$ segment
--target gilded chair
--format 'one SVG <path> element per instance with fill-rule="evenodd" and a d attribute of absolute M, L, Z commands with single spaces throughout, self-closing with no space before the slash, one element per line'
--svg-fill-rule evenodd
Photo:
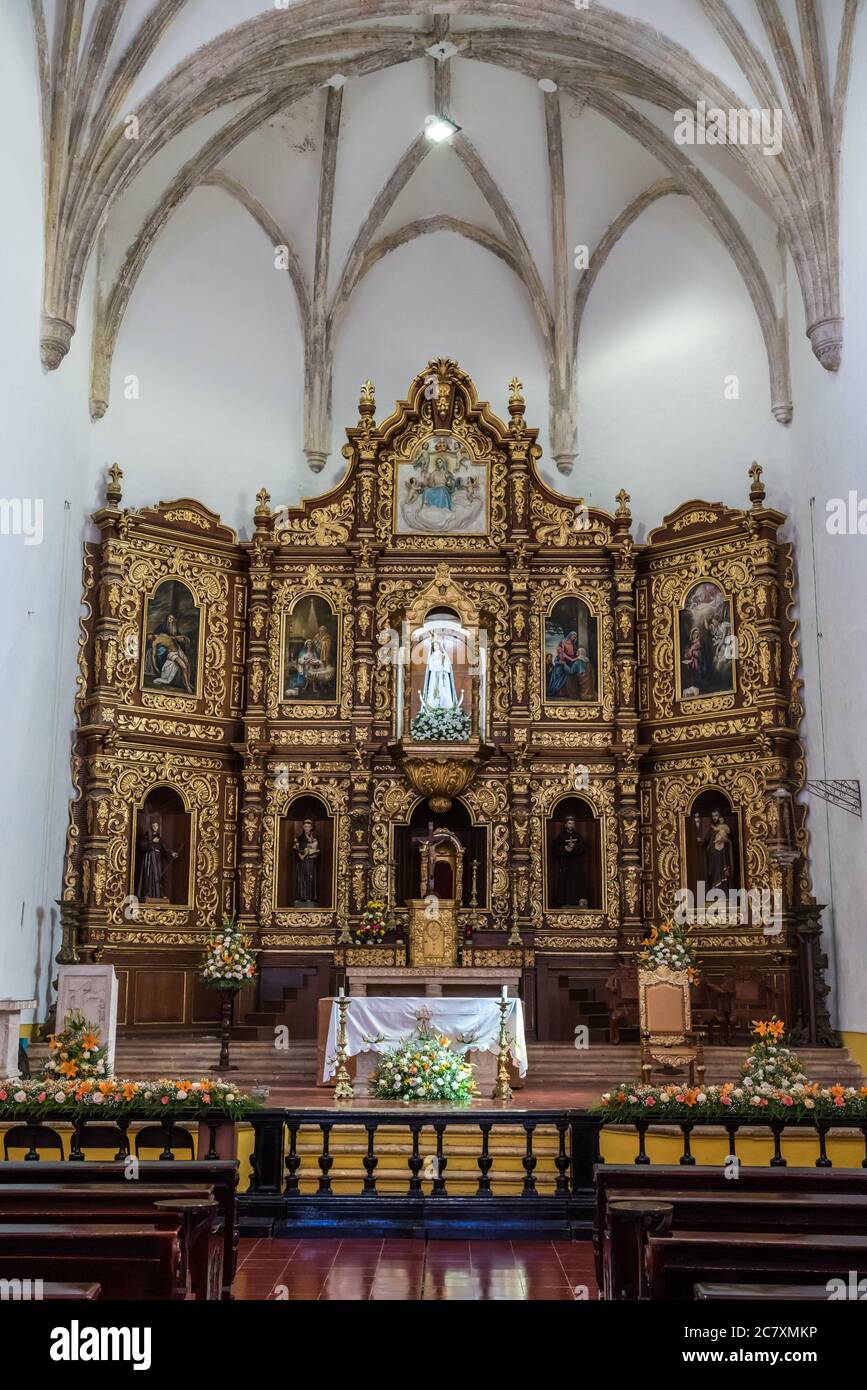
<path fill-rule="evenodd" d="M 703 1084 L 705 1070 L 703 1052 L 703 1034 L 692 1028 L 690 984 L 685 972 L 660 967 L 652 971 L 639 971 L 639 1016 L 641 1047 L 641 1084 L 650 1084 L 654 1066 L 672 1068 L 689 1067 L 689 1085 Z"/>

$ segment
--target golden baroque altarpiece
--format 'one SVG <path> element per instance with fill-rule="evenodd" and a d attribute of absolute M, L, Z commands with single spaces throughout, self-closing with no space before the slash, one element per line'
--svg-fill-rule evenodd
<path fill-rule="evenodd" d="M 537 431 L 526 424 L 520 382 L 512 381 L 507 424 L 496 417 L 454 361 L 431 361 L 387 419 L 377 426 L 373 387 L 363 387 L 358 425 L 348 430 L 346 475 L 331 493 L 279 512 L 259 493 L 250 541 L 242 541 L 201 503 L 187 499 L 136 510 L 122 509 L 119 469 L 110 470 L 105 505 L 93 517 L 101 538 L 85 547 L 71 812 L 62 895 L 64 953 L 114 962 L 121 978 L 124 1025 L 187 1025 L 214 1017 L 214 1000 L 195 983 L 202 943 L 222 913 L 236 910 L 274 980 L 294 989 L 310 1037 L 316 997 L 334 989 L 334 969 L 355 961 L 398 966 L 407 962 L 407 901 L 419 891 L 394 862 L 412 846 L 411 825 L 447 823 L 457 807 L 467 845 L 456 926 L 463 964 L 522 967 L 528 1020 L 539 1037 L 557 1038 L 565 995 L 584 979 L 598 982 L 631 956 L 650 925 L 667 917 L 689 879 L 694 822 L 715 796 L 731 828 L 733 885 L 781 891 L 782 922 L 775 935 L 732 911 L 712 920 L 695 913 L 698 944 L 709 975 L 746 964 L 776 979 L 787 1018 L 805 1010 L 804 940 L 818 937 L 818 911 L 810 895 L 805 812 L 797 799 L 807 777 L 798 732 L 802 716 L 792 547 L 777 539 L 784 515 L 768 507 L 757 467 L 744 510 L 699 501 L 686 502 L 638 544 L 624 491 L 611 514 L 559 496 L 539 477 Z M 418 678 L 406 653 L 419 634 L 428 654 L 439 649 L 424 625 L 431 615 L 478 647 L 464 674 L 460 709 L 468 730 L 460 748 L 412 736 Z M 171 900 L 137 893 L 137 834 L 157 796 L 176 809 L 184 867 Z M 298 905 L 283 862 L 313 798 L 327 830 L 329 864 L 321 866 L 318 902 Z M 577 813 L 587 852 L 578 902 L 552 887 L 565 808 Z M 380 946 L 360 948 L 352 936 L 369 898 L 389 905 L 391 933 Z"/>

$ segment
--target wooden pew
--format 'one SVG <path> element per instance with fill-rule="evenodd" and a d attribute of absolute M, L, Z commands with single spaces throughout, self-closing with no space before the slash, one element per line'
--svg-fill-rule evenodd
<path fill-rule="evenodd" d="M 867 1171 L 860 1169 L 781 1169 L 740 1167 L 738 1179 L 727 1178 L 724 1170 L 714 1167 L 603 1165 L 596 1168 L 596 1217 L 594 1231 L 598 1283 L 604 1298 L 638 1297 L 644 1263 L 635 1248 L 637 1237 L 623 1208 L 612 1224 L 610 1206 L 613 1201 L 668 1203 L 671 1207 L 671 1230 L 737 1230 L 776 1229 L 867 1234 Z M 633 1219 L 648 1232 L 653 1223 L 636 1209 Z"/>
<path fill-rule="evenodd" d="M 102 1287 L 97 1283 L 73 1282 L 63 1282 L 38 1280 L 38 1294 L 33 1293 L 31 1289 L 24 1290 L 6 1291 L 0 1296 L 0 1301 L 24 1301 L 37 1296 L 40 1301 L 98 1301 Z"/>
<path fill-rule="evenodd" d="M 730 1284 L 703 1283 L 694 1285 L 694 1297 L 696 1301 L 803 1301 L 824 1302 L 828 1300 L 828 1292 L 825 1285 L 743 1284 Z"/>
<path fill-rule="evenodd" d="M 118 1225 L 89 1223 L 45 1224 L 23 1223 L 0 1225 L 0 1278 L 58 1280 L 99 1282 L 103 1298 L 113 1300 L 179 1301 L 186 1299 L 186 1281 L 180 1228 L 162 1229 L 153 1224 L 133 1223 Z"/>
<path fill-rule="evenodd" d="M 848 1279 L 851 1271 L 858 1271 L 861 1278 L 867 1271 L 867 1237 L 859 1235 L 781 1234 L 774 1232 L 672 1232 L 667 1235 L 649 1235 L 646 1247 L 647 1295 L 651 1301 L 693 1300 L 695 1284 L 724 1283 L 748 1284 L 752 1278 L 757 1283 L 824 1284 L 833 1277 Z"/>
<path fill-rule="evenodd" d="M 8 1222 L 114 1224 L 147 1222 L 161 1227 L 181 1229 L 185 1271 L 189 1276 L 191 1295 L 198 1301 L 220 1298 L 223 1249 L 222 1237 L 213 1231 L 218 1209 L 211 1189 L 181 1185 L 143 1187 L 140 1183 L 73 1185 L 26 1184 L 3 1186 L 0 1168 L 0 1226 Z"/>
<path fill-rule="evenodd" d="M 128 1169 L 123 1161 L 89 1161 L 84 1162 L 54 1161 L 27 1162 L 23 1161 L 0 1162 L 0 1185 L 72 1185 L 84 1187 L 109 1184 L 127 1191 L 137 1188 L 169 1187 L 174 1193 L 188 1187 L 197 1190 L 212 1189 L 219 1211 L 223 1245 L 222 1299 L 232 1299 L 231 1286 L 235 1275 L 238 1238 L 236 1218 L 236 1191 L 238 1180 L 238 1160 L 194 1160 L 172 1163 L 155 1160 L 141 1160 L 138 1164 L 138 1179 L 128 1178 Z"/>

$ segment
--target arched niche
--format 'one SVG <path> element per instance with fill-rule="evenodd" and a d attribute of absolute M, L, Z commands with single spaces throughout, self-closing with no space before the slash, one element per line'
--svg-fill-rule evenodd
<path fill-rule="evenodd" d="M 335 833 L 334 820 L 323 801 L 314 795 L 304 794 L 291 801 L 280 819 L 278 837 L 277 910 L 321 911 L 333 909 L 335 902 Z"/>
<path fill-rule="evenodd" d="M 692 799 L 684 819 L 683 832 L 683 859 L 686 881 L 684 885 L 692 894 L 691 911 L 700 918 L 703 914 L 702 905 L 713 890 L 726 892 L 744 887 L 742 832 L 740 814 L 723 791 L 717 788 L 704 788 Z M 727 860 L 729 871 L 728 881 L 720 881 Z"/>
<path fill-rule="evenodd" d="M 338 615 L 325 595 L 310 591 L 300 595 L 284 615 L 282 635 L 282 698 L 289 703 L 332 703 L 339 699 L 340 667 L 340 627 Z"/>
<path fill-rule="evenodd" d="M 459 907 L 472 906 L 473 880 L 473 864 L 476 864 L 476 905 L 483 910 L 488 904 L 488 826 L 474 824 L 468 809 L 460 799 L 455 799 L 447 813 L 434 813 L 425 799 L 417 803 L 407 824 L 393 826 L 394 895 L 396 907 L 403 907 L 409 900 L 425 896 L 420 890 L 422 844 L 433 831 L 447 830 L 458 840 L 463 850 L 463 872 Z M 436 890 L 441 898 L 452 895 Z"/>
<path fill-rule="evenodd" d="M 201 665 L 202 609 L 190 587 L 179 579 L 173 577 L 159 582 L 146 600 L 142 649 L 141 689 L 196 699 L 201 694 Z"/>
<path fill-rule="evenodd" d="M 604 908 L 604 886 L 602 866 L 602 830 L 601 823 L 592 806 L 580 796 L 571 795 L 562 798 L 555 804 L 545 822 L 545 905 L 548 910 L 598 911 Z"/>
<path fill-rule="evenodd" d="M 456 743 L 485 738 L 487 729 L 487 634 L 474 607 L 459 601 L 455 591 L 449 603 L 429 597 L 409 610 L 402 625 L 400 658 L 397 664 L 396 717 L 396 737 L 423 743 L 432 740 L 424 720 L 440 718 L 440 712 L 451 712 L 457 727 Z"/>
<path fill-rule="evenodd" d="M 190 906 L 194 897 L 190 869 L 192 859 L 193 817 L 179 791 L 169 786 L 158 786 L 150 790 L 134 816 L 135 838 L 134 850 L 131 860 L 133 867 L 130 891 L 141 903 L 155 905 Z"/>

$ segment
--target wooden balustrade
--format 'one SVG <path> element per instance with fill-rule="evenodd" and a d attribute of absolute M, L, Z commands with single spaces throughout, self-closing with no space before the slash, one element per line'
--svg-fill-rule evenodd
<path fill-rule="evenodd" d="M 262 1110 L 249 1116 L 254 1132 L 251 1184 L 238 1200 L 241 1230 L 251 1234 L 338 1232 L 485 1234 L 494 1230 L 506 1237 L 532 1234 L 588 1234 L 592 1228 L 595 1166 L 600 1162 L 600 1134 L 605 1122 L 600 1115 L 577 1110 L 472 1109 L 445 1113 L 441 1109 L 364 1107 L 357 1104 L 348 1109 Z M 781 1145 L 785 1133 L 818 1135 L 817 1167 L 832 1167 L 827 1151 L 827 1132 L 833 1127 L 861 1133 L 866 1145 L 863 1167 L 867 1167 L 867 1118 L 792 1120 L 748 1116 L 724 1119 L 637 1120 L 637 1166 L 651 1164 L 646 1142 L 649 1129 L 681 1132 L 680 1166 L 694 1167 L 693 1134 L 715 1129 L 728 1135 L 728 1153 L 737 1157 L 736 1141 L 740 1130 L 765 1131 L 774 1139 L 770 1167 L 787 1167 Z M 445 1140 L 474 1130 L 474 1191 L 458 1193 L 454 1188 L 467 1186 L 467 1174 L 450 1172 Z M 358 1174 L 336 1176 L 335 1148 L 351 1129 L 359 1138 Z M 498 1168 L 492 1138 L 505 1129 L 523 1131 L 523 1146 L 518 1138 L 510 1173 Z M 549 1158 L 555 1175 L 539 1177 L 538 1132 L 555 1133 L 557 1150 Z M 401 1131 L 406 1137 L 404 1167 L 383 1165 L 381 1149 Z M 322 1136 L 304 1168 L 301 1133 L 307 1137 Z"/>

